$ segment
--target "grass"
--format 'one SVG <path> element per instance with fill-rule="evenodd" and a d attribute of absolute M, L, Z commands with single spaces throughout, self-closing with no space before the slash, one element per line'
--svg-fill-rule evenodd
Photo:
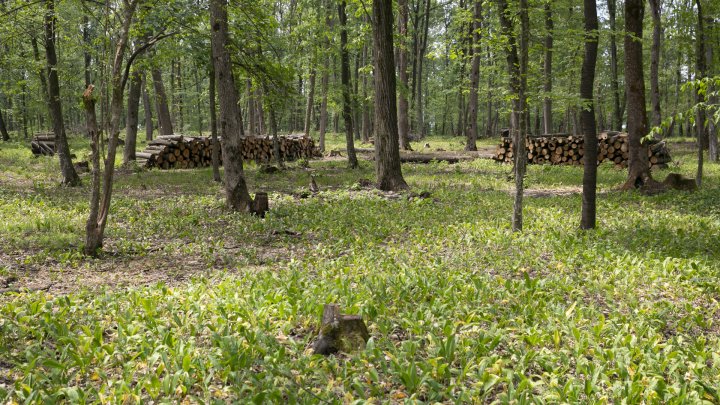
<path fill-rule="evenodd" d="M 524 233 L 510 232 L 510 168 L 485 159 L 457 164 L 403 165 L 404 175 L 415 191 L 430 190 L 433 199 L 399 197 L 355 186 L 359 178 L 374 178 L 371 162 L 361 160 L 361 169 L 349 172 L 342 161 L 310 161 L 322 192 L 306 200 L 296 196 L 308 187 L 308 173 L 294 164 L 281 174 L 260 174 L 252 163 L 246 169 L 251 190 L 270 191 L 271 211 L 264 220 L 224 210 L 223 195 L 208 169 L 125 173 L 118 175 L 104 256 L 93 260 L 80 257 L 88 190 L 58 188 L 57 160 L 30 158 L 25 144 L 0 144 L 0 277 L 32 278 L 35 270 L 53 275 L 55 283 L 73 284 L 62 277 L 88 272 L 111 262 L 121 268 L 145 261 L 161 272 L 172 273 L 178 261 L 196 269 L 193 278 L 142 285 L 70 288 L 68 292 L 40 291 L 0 296 L 0 402 L 52 403 L 219 402 L 320 402 L 677 403 L 720 403 L 719 288 L 720 248 L 719 168 L 708 164 L 703 189 L 693 194 L 670 192 L 654 197 L 614 191 L 626 173 L 604 164 L 599 171 L 598 230 L 578 231 L 581 198 L 576 193 L 583 173 L 576 167 L 530 166 L 527 181 L 529 187 L 546 193 L 526 200 Z M 373 336 L 364 351 L 325 358 L 310 354 L 324 303 L 339 302 L 344 312 L 363 315 Z M 459 149 L 459 141 L 430 138 L 431 148 Z M 693 174 L 692 155 L 682 156 L 679 172 Z M 343 148 L 340 136 L 329 139 L 329 148 Z"/>

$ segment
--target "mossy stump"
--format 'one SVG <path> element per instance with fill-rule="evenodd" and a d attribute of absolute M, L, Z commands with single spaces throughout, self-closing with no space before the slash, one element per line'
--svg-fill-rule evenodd
<path fill-rule="evenodd" d="M 348 353 L 357 350 L 363 350 L 370 336 L 366 326 L 361 316 L 353 315 L 341 315 L 339 304 L 326 304 L 324 307 L 321 327 L 318 339 L 313 346 L 314 354 L 328 355 L 339 352 L 343 352 Z"/>

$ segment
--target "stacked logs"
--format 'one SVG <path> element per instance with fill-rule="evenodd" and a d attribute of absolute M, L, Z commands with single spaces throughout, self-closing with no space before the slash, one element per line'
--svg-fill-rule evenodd
<path fill-rule="evenodd" d="M 146 148 L 141 152 L 136 153 L 137 163 L 144 167 L 165 169 L 178 168 L 182 169 L 209 166 L 212 162 L 212 143 L 209 137 L 192 137 L 180 135 L 166 135 L 157 138 L 149 142 Z M 279 137 L 280 153 L 283 160 L 290 161 L 302 158 L 309 158 L 313 156 L 314 146 L 312 139 L 301 136 L 294 135 Z M 273 150 L 273 142 L 272 138 L 250 137 L 242 138 L 241 147 L 242 156 L 244 160 L 254 160 L 261 163 L 271 161 L 274 157 Z M 222 155 L 220 161 L 222 165 Z"/>
<path fill-rule="evenodd" d="M 526 146 L 528 163 L 537 164 L 570 165 L 582 165 L 584 161 L 583 157 L 584 151 L 584 142 L 582 137 L 566 135 L 546 135 L 546 136 L 526 138 Z M 629 159 L 629 146 L 627 133 L 603 132 L 598 135 L 598 163 L 611 162 L 618 166 L 626 167 Z M 667 163 L 671 162 L 671 158 L 664 141 L 650 140 L 648 144 L 648 154 L 650 166 L 666 167 Z M 514 154 L 511 137 L 503 137 L 501 144 L 498 148 L 493 159 L 500 162 L 512 162 Z"/>
<path fill-rule="evenodd" d="M 42 155 L 49 156 L 53 156 L 55 153 L 55 137 L 54 133 L 36 133 L 33 137 L 31 141 L 31 147 L 32 153 L 36 156 Z"/>

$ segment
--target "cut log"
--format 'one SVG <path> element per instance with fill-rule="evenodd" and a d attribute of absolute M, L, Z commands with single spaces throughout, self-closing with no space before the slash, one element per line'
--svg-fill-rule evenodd
<path fill-rule="evenodd" d="M 339 352 L 343 352 L 348 353 L 357 350 L 363 350 L 370 336 L 366 326 L 361 316 L 353 315 L 341 315 L 339 304 L 326 304 L 324 307 L 319 336 L 313 347 L 315 354 L 327 355 Z"/>

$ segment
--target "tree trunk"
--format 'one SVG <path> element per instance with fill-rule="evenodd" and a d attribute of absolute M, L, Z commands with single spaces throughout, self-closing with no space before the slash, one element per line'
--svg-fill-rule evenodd
<path fill-rule="evenodd" d="M 222 180 L 219 169 L 221 146 L 218 139 L 217 119 L 216 104 L 217 100 L 216 95 L 216 84 L 214 63 L 211 59 L 209 66 L 208 78 L 209 76 L 209 87 L 210 127 L 211 131 L 212 153 L 211 157 L 213 176 L 213 180 L 216 182 L 221 182 Z"/>
<path fill-rule="evenodd" d="M 642 43 L 644 4 L 644 0 L 625 0 L 625 7 L 625 80 L 628 118 L 629 156 L 629 175 L 622 189 L 630 189 L 644 184 L 651 179 L 646 145 L 641 144 L 641 139 L 648 133 L 648 129 L 646 113 L 645 88 L 643 76 Z"/>
<path fill-rule="evenodd" d="M 616 37 L 616 0 L 608 0 L 609 20 L 610 28 L 611 32 L 610 37 L 610 56 L 611 78 L 611 86 L 613 110 L 612 114 L 612 129 L 616 131 L 622 130 L 622 121 L 623 115 L 620 104 L 620 94 L 618 74 L 618 63 Z"/>
<path fill-rule="evenodd" d="M 116 152 L 120 129 L 120 123 L 123 106 L 125 80 L 123 64 L 132 19 L 139 0 L 127 0 L 122 15 L 122 27 L 118 36 L 113 59 L 111 80 L 110 119 L 110 127 L 109 140 L 102 182 L 102 193 L 100 194 L 99 174 L 94 174 L 91 194 L 90 213 L 86 225 L 86 241 L 84 252 L 88 255 L 96 255 L 103 242 L 104 233 L 109 213 L 112 191 Z M 92 127 L 95 134 L 91 134 L 91 139 L 95 137 L 93 159 L 95 171 L 99 171 L 99 154 L 97 148 L 97 124 Z M 92 86 L 84 93 L 84 99 L 92 98 Z M 95 119 L 87 112 L 88 120 Z M 90 109 L 86 100 L 86 112 Z M 93 112 L 94 116 L 94 103 L 91 103 Z"/>
<path fill-rule="evenodd" d="M 346 145 L 348 157 L 348 164 L 350 168 L 358 168 L 358 163 L 354 148 L 352 110 L 350 95 L 350 76 L 349 55 L 347 47 L 347 17 L 345 9 L 346 5 L 345 0 L 342 0 L 338 5 L 338 13 L 341 32 L 340 34 L 341 46 L 341 76 L 343 103 L 343 116 L 345 124 L 346 140 Z"/>
<path fill-rule="evenodd" d="M 181 62 L 178 60 L 176 63 L 177 67 L 176 74 L 177 86 L 178 94 L 173 94 L 173 98 L 177 97 L 178 119 L 178 125 L 180 133 L 184 133 L 184 105 L 183 100 L 184 90 L 182 78 L 182 71 Z"/>
<path fill-rule="evenodd" d="M 123 164 L 126 166 L 130 164 L 130 161 L 136 161 L 136 144 L 138 125 L 139 104 L 141 95 L 142 85 L 142 73 L 136 69 L 131 75 L 128 97 L 126 132 L 126 136 L 123 157 Z"/>
<path fill-rule="evenodd" d="M 596 227 L 596 195 L 597 173 L 597 155 L 598 143 L 596 128 L 593 93 L 598 46 L 598 21 L 596 0 L 584 0 L 585 50 L 581 73 L 580 93 L 582 109 L 580 115 L 581 125 L 584 138 L 584 167 L 581 224 L 581 229 L 592 229 Z"/>
<path fill-rule="evenodd" d="M 197 103 L 196 110 L 197 114 L 198 132 L 199 136 L 202 136 L 203 124 L 202 99 L 201 93 L 200 78 L 198 74 L 200 67 L 196 64 L 193 70 L 195 85 L 195 90 L 197 99 Z"/>
<path fill-rule="evenodd" d="M 330 69 L 327 62 L 322 72 L 321 85 L 322 99 L 320 109 L 319 136 L 319 148 L 320 152 L 325 152 L 325 138 L 328 120 L 328 113 L 327 109 L 328 99 L 329 75 L 328 69 Z"/>
<path fill-rule="evenodd" d="M 710 119 L 708 119 L 708 126 L 707 128 L 709 144 L 708 143 L 709 159 L 710 162 L 718 162 L 718 147 L 717 128 L 716 124 L 712 118 L 716 114 L 718 102 L 717 87 L 712 83 L 708 83 L 709 107 L 707 114 Z M 709 26 L 705 27 L 705 54 L 706 64 L 710 71 L 706 73 L 712 76 L 715 72 L 713 60 L 713 48 L 715 45 L 709 37 L 708 32 L 712 32 L 711 19 L 706 19 L 706 21 Z"/>
<path fill-rule="evenodd" d="M 249 77 L 246 81 L 246 90 L 248 97 L 248 136 L 257 136 L 256 125 L 256 115 L 255 100 L 254 93 L 252 85 L 252 81 Z"/>
<path fill-rule="evenodd" d="M 246 212 L 250 210 L 252 201 L 249 195 L 243 171 L 241 144 L 243 129 L 238 103 L 238 96 L 233 75 L 229 49 L 229 44 L 227 4 L 226 0 L 210 0 L 211 29 L 212 33 L 211 37 L 213 58 L 220 110 L 219 118 L 220 124 L 220 132 L 222 136 L 223 161 L 225 176 L 226 202 L 228 206 L 235 210 Z"/>
<path fill-rule="evenodd" d="M 10 137 L 8 132 L 4 118 L 1 109 L 0 111 L 0 139 L 3 141 L 9 141 Z"/>
<path fill-rule="evenodd" d="M 363 73 L 362 80 L 362 93 L 361 97 L 362 119 L 362 128 L 361 135 L 364 143 L 368 143 L 369 141 L 371 129 L 370 128 L 370 106 L 368 102 L 368 75 Z M 367 46 L 363 48 L 363 60 L 365 64 L 367 64 L 368 58 L 368 48 Z M 406 112 L 406 120 L 405 125 L 408 126 L 407 117 L 407 111 Z M 405 107 L 407 108 L 407 97 L 405 100 Z M 410 147 L 408 142 L 406 147 Z M 399 128 L 402 125 L 398 124 Z M 406 128 L 406 134 L 408 129 Z M 400 94 L 402 94 L 401 90 Z"/>
<path fill-rule="evenodd" d="M 704 79 L 707 75 L 707 67 L 705 63 L 705 41 L 704 16 L 701 0 L 695 0 L 697 11 L 696 49 L 696 79 Z M 705 148 L 706 141 L 705 124 L 705 110 L 702 108 L 697 108 L 696 116 L 695 120 L 696 124 L 698 151 L 698 163 L 696 177 L 697 188 L 701 188 L 703 173 L 703 152 Z M 695 92 L 695 101 L 697 105 L 705 102 L 705 97 L 698 87 Z"/>
<path fill-rule="evenodd" d="M 552 4 L 549 0 L 544 7 L 546 35 L 545 40 L 544 73 L 544 88 L 545 96 L 543 102 L 543 123 L 544 133 L 548 134 L 552 133 L 552 96 L 551 98 L 553 80 L 552 73 L 553 31 L 554 27 L 552 15 Z"/>
<path fill-rule="evenodd" d="M 311 130 L 312 126 L 312 115 L 314 104 L 315 83 L 316 79 L 316 71 L 314 67 L 311 70 L 309 80 L 309 87 L 306 108 L 305 120 L 304 127 L 304 133 L 306 137 L 310 137 Z"/>
<path fill-rule="evenodd" d="M 143 101 L 146 141 L 151 141 L 153 137 L 154 126 L 152 118 L 152 109 L 149 95 L 147 89 L 147 78 L 145 73 L 143 73 L 142 86 L 142 97 Z"/>
<path fill-rule="evenodd" d="M 156 105 L 160 135 L 172 135 L 174 132 L 168 104 L 168 100 L 163 83 L 162 73 L 160 69 L 156 67 L 151 70 L 156 99 Z"/>
<path fill-rule="evenodd" d="M 661 19 L 661 4 L 660 0 L 649 0 L 653 23 L 653 31 L 651 52 L 650 73 L 650 91 L 652 110 L 652 126 L 660 127 L 662 121 L 660 101 L 659 76 L 659 64 L 661 48 L 661 38 L 662 34 Z"/>
<path fill-rule="evenodd" d="M 396 88 L 394 63 L 393 58 L 393 27 L 392 2 L 385 0 L 373 0 L 373 13 L 372 20 L 374 51 L 375 79 L 375 160 L 378 188 L 385 191 L 403 189 L 408 187 L 402 175 L 399 151 L 399 141 L 397 121 Z"/>
<path fill-rule="evenodd" d="M 409 130 L 410 132 L 409 120 L 408 89 L 408 74 L 407 70 L 408 66 L 408 23 L 409 15 L 408 0 L 398 0 L 399 15 L 398 24 L 399 37 L 398 58 L 398 75 L 400 82 L 400 87 L 398 97 L 398 128 L 400 147 L 404 150 L 412 150 L 410 143 Z M 367 117 L 369 122 L 369 113 Z"/>
<path fill-rule="evenodd" d="M 71 159 L 69 147 L 65 131 L 60 94 L 59 80 L 57 68 L 57 57 L 55 47 L 56 38 L 55 33 L 56 16 L 55 11 L 55 0 L 45 0 L 46 11 L 44 21 L 45 44 L 47 64 L 48 92 L 48 105 L 55 135 L 56 152 L 59 158 L 60 166 L 63 179 L 61 184 L 69 186 L 75 186 L 80 185 L 80 179 L 75 170 Z"/>
<path fill-rule="evenodd" d="M 478 99 L 479 77 L 481 53 L 480 44 L 480 34 L 482 14 L 482 1 L 476 0 L 474 4 L 473 20 L 471 24 L 472 30 L 472 42 L 469 47 L 472 57 L 472 63 L 470 77 L 469 112 L 468 123 L 466 133 L 466 138 L 465 151 L 477 151 L 476 141 L 478 137 Z"/>
<path fill-rule="evenodd" d="M 425 135 L 424 111 L 423 104 L 423 67 L 424 57 L 427 47 L 427 43 L 429 31 L 430 0 L 426 0 L 425 4 L 426 4 L 424 15 L 423 32 L 421 32 L 420 43 L 417 50 L 418 52 L 416 56 L 417 73 L 417 77 L 416 90 L 417 88 L 416 103 L 417 135 L 422 139 Z"/>

